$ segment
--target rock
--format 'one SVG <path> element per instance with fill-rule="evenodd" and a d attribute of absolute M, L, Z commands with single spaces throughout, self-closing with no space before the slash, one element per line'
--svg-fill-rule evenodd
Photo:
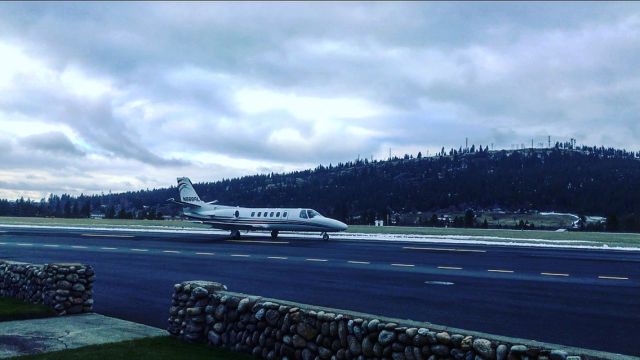
<path fill-rule="evenodd" d="M 208 335 L 208 339 L 209 343 L 215 346 L 219 346 L 221 342 L 221 338 L 220 335 L 213 331 L 209 331 Z"/>
<path fill-rule="evenodd" d="M 482 358 L 487 359 L 493 359 L 495 355 L 495 351 L 492 347 L 492 345 L 490 341 L 485 339 L 475 339 L 473 342 L 473 348 Z"/>
<path fill-rule="evenodd" d="M 303 348 L 307 345 L 307 341 L 299 335 L 297 334 L 295 334 L 291 339 L 291 343 L 294 347 L 299 348 Z"/>
<path fill-rule="evenodd" d="M 508 353 L 508 349 L 506 345 L 505 344 L 501 344 L 497 346 L 496 351 L 496 360 L 506 360 Z"/>
<path fill-rule="evenodd" d="M 550 360 L 567 360 L 568 353 L 566 351 L 560 350 L 552 350 L 549 355 Z"/>
<path fill-rule="evenodd" d="M 214 323 L 213 330 L 218 333 L 222 333 L 224 331 L 225 323 L 221 322 Z"/>
<path fill-rule="evenodd" d="M 432 353 L 438 356 L 443 357 L 448 356 L 450 351 L 448 346 L 440 344 L 435 344 L 437 345 L 431 345 L 430 349 Z"/>
<path fill-rule="evenodd" d="M 471 349 L 473 341 L 473 337 L 469 336 L 465 336 L 461 342 L 460 348 L 466 351 Z"/>
<path fill-rule="evenodd" d="M 266 311 L 264 308 L 260 308 L 255 314 L 255 318 L 259 321 L 260 321 L 264 318 Z"/>
<path fill-rule="evenodd" d="M 413 338 L 417 333 L 418 329 L 416 328 L 408 328 L 405 332 L 408 337 Z"/>
<path fill-rule="evenodd" d="M 360 355 L 362 351 L 361 344 L 359 340 L 353 336 L 349 336 L 349 341 L 348 339 L 350 353 L 355 356 Z"/>
<path fill-rule="evenodd" d="M 383 346 L 380 343 L 376 342 L 373 346 L 373 352 L 374 356 L 378 358 L 382 357 L 383 350 Z"/>
<path fill-rule="evenodd" d="M 361 348 L 362 350 L 363 355 L 367 357 L 371 357 L 374 356 L 373 347 L 374 347 L 374 343 L 369 337 L 365 337 L 362 342 Z"/>
<path fill-rule="evenodd" d="M 413 344 L 416 346 L 423 346 L 427 344 L 428 343 L 427 338 L 427 337 L 423 335 L 418 334 L 413 337 Z"/>
<path fill-rule="evenodd" d="M 237 309 L 238 313 L 243 313 L 249 310 L 251 306 L 251 302 L 249 298 L 244 298 L 239 301 Z"/>
<path fill-rule="evenodd" d="M 345 322 L 341 320 L 338 324 L 338 336 L 341 344 L 345 349 L 347 345 L 347 326 Z"/>
<path fill-rule="evenodd" d="M 464 339 L 464 336 L 459 334 L 455 334 L 451 336 L 451 342 L 454 347 L 460 347 L 463 339 Z"/>
<path fill-rule="evenodd" d="M 353 328 L 353 333 L 358 340 L 361 341 L 363 336 L 363 332 L 361 327 L 357 325 L 354 325 Z"/>
<path fill-rule="evenodd" d="M 407 346 L 404 350 L 404 355 L 405 359 L 410 360 L 415 360 L 414 357 L 413 349 L 415 349 L 411 346 Z"/>
<path fill-rule="evenodd" d="M 319 355 L 321 359 L 330 359 L 332 354 L 331 350 L 328 349 L 324 347 L 319 347 L 318 350 Z"/>
<path fill-rule="evenodd" d="M 459 349 L 452 349 L 450 352 L 451 356 L 456 360 L 461 360 L 465 359 L 465 352 Z"/>
<path fill-rule="evenodd" d="M 449 345 L 451 344 L 451 338 L 449 333 L 445 332 L 440 332 L 436 334 L 436 338 L 437 342 L 442 344 Z"/>
<path fill-rule="evenodd" d="M 208 292 L 205 288 L 201 287 L 195 287 L 197 288 L 193 289 L 191 294 L 194 298 L 199 299 L 203 298 L 208 296 Z"/>
<path fill-rule="evenodd" d="M 312 360 L 314 359 L 314 355 L 311 350 L 305 348 L 302 352 L 301 354 L 302 360 Z"/>
<path fill-rule="evenodd" d="M 398 352 L 393 352 L 392 355 L 392 359 L 395 360 L 405 360 L 404 353 Z"/>
<path fill-rule="evenodd" d="M 429 331 L 428 329 L 424 328 L 419 328 L 417 332 L 419 335 L 426 336 Z"/>
<path fill-rule="evenodd" d="M 378 330 L 378 326 L 380 323 L 381 322 L 377 319 L 372 319 L 374 320 L 369 321 L 367 325 L 367 329 L 369 332 L 373 332 Z"/>
<path fill-rule="evenodd" d="M 567 355 L 566 360 L 581 360 L 581 357 L 579 356 L 568 356 Z"/>
<path fill-rule="evenodd" d="M 519 355 L 526 354 L 526 353 L 528 349 L 526 346 L 522 345 L 514 345 L 510 348 L 510 352 L 515 355 Z"/>
<path fill-rule="evenodd" d="M 265 317 L 267 322 L 272 326 L 276 326 L 278 322 L 279 316 L 279 312 L 276 310 L 268 310 L 266 313 Z"/>
<path fill-rule="evenodd" d="M 395 340 L 395 333 L 391 331 L 387 330 L 381 330 L 378 336 L 378 342 L 383 346 L 389 345 L 391 343 Z"/>
<path fill-rule="evenodd" d="M 317 329 L 310 325 L 302 322 L 299 322 L 296 328 L 296 332 L 300 335 L 307 340 L 311 340 L 316 337 L 318 333 Z"/>

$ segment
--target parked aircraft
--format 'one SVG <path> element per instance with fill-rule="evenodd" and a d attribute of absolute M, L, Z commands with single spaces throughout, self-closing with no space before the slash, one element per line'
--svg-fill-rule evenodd
<path fill-rule="evenodd" d="M 180 201 L 171 198 L 167 201 L 183 206 L 183 213 L 185 217 L 201 223 L 210 225 L 214 228 L 225 230 L 230 230 L 232 239 L 239 239 L 241 230 L 250 231 L 254 230 L 271 231 L 271 237 L 276 239 L 280 231 L 315 232 L 320 232 L 324 241 L 330 240 L 327 233 L 345 231 L 349 226 L 337 220 L 325 217 L 313 209 L 295 208 L 248 208 L 220 205 L 217 201 L 203 202 L 196 192 L 189 178 L 177 178 Z"/>

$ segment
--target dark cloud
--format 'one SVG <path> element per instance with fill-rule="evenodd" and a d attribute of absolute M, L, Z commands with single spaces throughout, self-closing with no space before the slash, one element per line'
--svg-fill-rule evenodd
<path fill-rule="evenodd" d="M 25 146 L 33 150 L 37 150 L 46 152 L 50 152 L 54 154 L 59 154 L 75 156 L 84 156 L 85 152 L 77 148 L 69 139 L 66 135 L 60 132 L 49 132 L 27 136 L 21 139 L 20 142 Z"/>

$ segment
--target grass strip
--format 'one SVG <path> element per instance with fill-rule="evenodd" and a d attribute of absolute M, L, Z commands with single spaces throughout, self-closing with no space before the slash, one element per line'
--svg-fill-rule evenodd
<path fill-rule="evenodd" d="M 12 298 L 0 297 L 0 321 L 22 320 L 25 319 L 41 318 L 55 316 L 54 310 L 47 306 L 40 304 L 31 304 Z"/>
<path fill-rule="evenodd" d="M 28 360 L 56 360 L 60 359 L 71 360 L 84 360 L 127 359 L 151 359 L 158 360 L 181 359 L 193 359 L 247 360 L 252 359 L 251 355 L 232 352 L 228 350 L 217 348 L 201 343 L 196 344 L 190 343 L 168 336 L 162 336 L 105 344 L 88 346 L 74 349 L 52 352 L 43 354 L 22 356 L 13 359 Z"/>

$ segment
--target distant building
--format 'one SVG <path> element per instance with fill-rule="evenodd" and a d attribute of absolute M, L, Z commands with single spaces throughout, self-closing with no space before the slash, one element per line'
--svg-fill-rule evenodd
<path fill-rule="evenodd" d="M 105 218 L 105 214 L 101 213 L 91 213 L 90 216 L 91 219 L 103 219 Z"/>
<path fill-rule="evenodd" d="M 384 220 L 375 220 L 374 222 L 374 226 L 384 226 Z"/>

